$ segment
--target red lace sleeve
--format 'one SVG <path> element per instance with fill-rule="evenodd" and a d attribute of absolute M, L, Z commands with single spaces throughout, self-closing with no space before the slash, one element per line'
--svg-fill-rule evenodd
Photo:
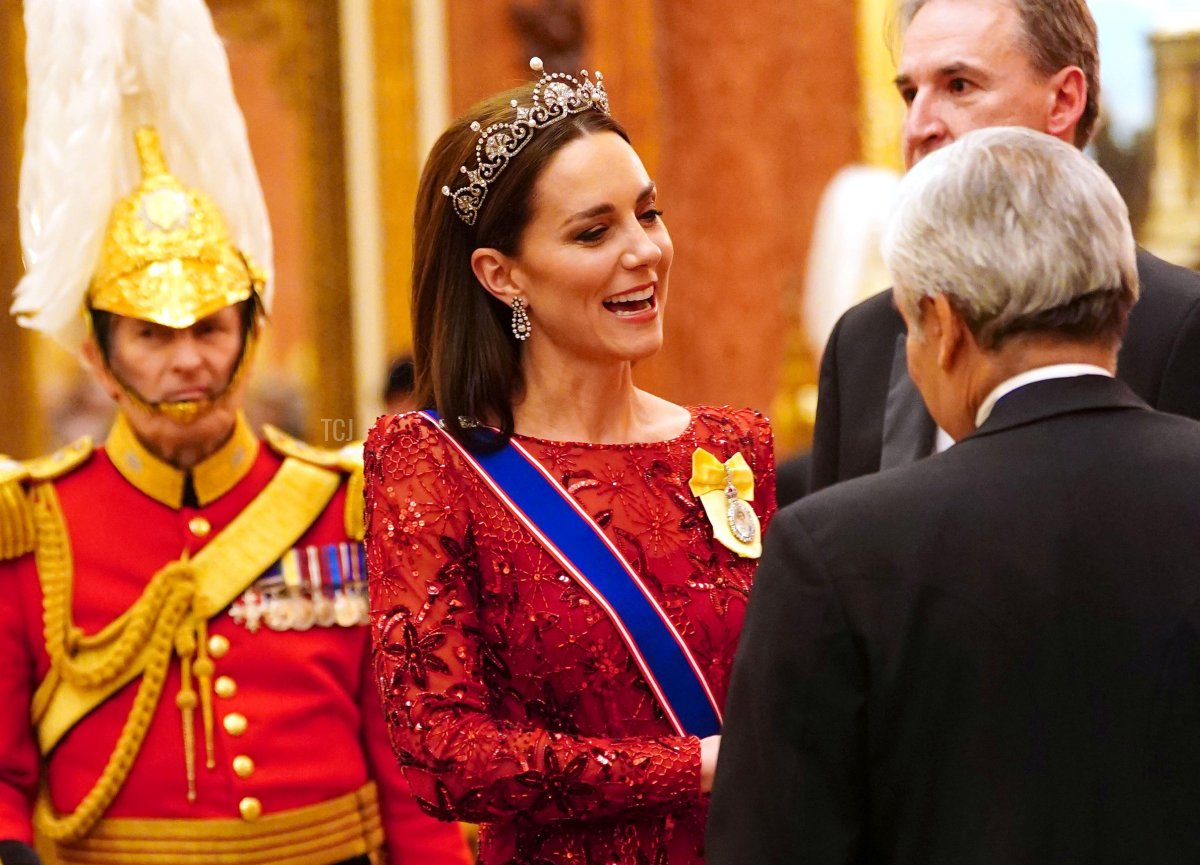
<path fill-rule="evenodd" d="M 382 420 L 372 432 L 365 449 L 367 550 L 371 589 L 375 669 L 394 751 L 420 804 L 440 818 L 482 822 L 519 819 L 537 824 L 576 819 L 599 819 L 685 803 L 694 804 L 699 796 L 699 744 L 695 738 L 664 736 L 601 737 L 572 735 L 537 724 L 513 706 L 521 701 L 504 691 L 505 648 L 484 637 L 483 620 L 488 603 L 518 604 L 516 582 L 504 586 L 505 572 L 489 573 L 484 587 L 477 552 L 483 535 L 514 531 L 512 527 L 476 517 L 482 497 L 494 497 L 426 419 L 413 414 Z M 519 537 L 500 538 L 509 545 L 523 543 Z"/>

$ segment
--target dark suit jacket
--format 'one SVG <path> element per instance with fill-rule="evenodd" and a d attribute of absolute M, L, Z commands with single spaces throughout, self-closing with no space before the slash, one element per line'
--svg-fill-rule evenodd
<path fill-rule="evenodd" d="M 888 290 L 860 303 L 842 316 L 830 337 L 821 363 L 818 404 L 810 471 L 810 490 L 818 490 L 837 482 L 908 463 L 931 453 L 936 428 L 907 372 L 904 348 L 905 327 Z M 1138 263 L 1142 296 L 1131 313 L 1127 333 L 1118 358 L 1118 375 L 1146 402 L 1160 410 L 1200 419 L 1200 274 L 1169 264 L 1140 249 Z M 780 507 L 792 500 L 779 496 Z"/>
<path fill-rule="evenodd" d="M 810 475 L 811 453 L 800 453 L 778 463 L 776 467 L 776 492 L 778 501 L 786 503 L 794 502 L 807 494 L 810 486 Z"/>
<path fill-rule="evenodd" d="M 1099 375 L 1030 384 L 1002 398 L 983 427 L 944 454 L 833 487 L 777 513 L 768 535 L 735 661 L 710 817 L 708 865 L 872 863 L 876 865 L 1112 865 L 1200 863 L 1200 423 L 1147 409 L 1122 383 Z"/>

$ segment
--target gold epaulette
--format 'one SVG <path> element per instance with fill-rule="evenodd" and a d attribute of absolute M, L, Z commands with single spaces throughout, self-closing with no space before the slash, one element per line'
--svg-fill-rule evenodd
<path fill-rule="evenodd" d="M 27 483 L 54 480 L 66 474 L 87 460 L 94 448 L 90 437 L 85 437 L 49 455 L 22 462 L 0 455 L 0 560 L 12 559 L 31 552 L 36 544 L 32 509 L 24 488 Z"/>
<path fill-rule="evenodd" d="M 289 435 L 276 427 L 267 424 L 262 428 L 265 438 L 270 447 L 278 454 L 325 468 L 335 469 L 348 474 L 346 503 L 344 516 L 346 535 L 356 540 L 362 540 L 364 535 L 363 510 L 363 443 L 359 441 L 352 442 L 341 448 L 327 448 L 310 445 Z"/>

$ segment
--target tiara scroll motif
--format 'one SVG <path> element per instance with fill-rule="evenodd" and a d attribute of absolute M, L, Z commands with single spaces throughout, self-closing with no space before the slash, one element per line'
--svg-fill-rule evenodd
<path fill-rule="evenodd" d="M 593 82 L 586 70 L 581 70 L 582 80 L 565 73 L 544 74 L 542 61 L 536 57 L 530 59 L 530 69 L 543 74 L 533 89 L 531 105 L 522 108 L 515 99 L 510 103 L 516 110 L 516 118 L 512 122 L 492 124 L 483 130 L 478 120 L 471 124 L 471 129 L 481 133 L 475 148 L 476 166 L 470 170 L 465 164 L 459 168 L 468 182 L 454 191 L 443 185 L 442 193 L 452 199 L 455 213 L 468 225 L 473 225 L 488 191 L 488 186 L 504 169 L 512 158 L 524 148 L 536 130 L 552 125 L 572 115 L 594 108 L 609 115 L 609 107 L 601 73 L 597 71 Z"/>

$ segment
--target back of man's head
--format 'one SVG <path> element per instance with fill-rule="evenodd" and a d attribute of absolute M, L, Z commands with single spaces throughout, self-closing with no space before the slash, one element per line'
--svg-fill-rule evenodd
<path fill-rule="evenodd" d="M 1010 336 L 1034 332 L 1090 342 L 1119 344 L 1129 311 L 1138 296 L 1136 249 L 1124 202 L 1106 174 L 1078 150 L 1051 136 L 1015 126 L 976 130 L 922 160 L 904 177 L 883 244 L 884 257 L 894 281 L 896 302 L 910 321 L 920 321 L 920 298 L 944 294 L 985 350 L 995 349 Z"/>
<path fill-rule="evenodd" d="M 1019 46 L 1035 70 L 1048 77 L 1067 67 L 1076 66 L 1084 73 L 1087 89 L 1086 103 L 1075 130 L 1075 144 L 1082 148 L 1092 139 L 1099 118 L 1101 86 L 1097 27 L 1085 0 L 993 0 L 1015 9 L 1021 24 L 1022 36 Z M 957 2 L 957 0 L 898 0 L 896 19 L 900 34 L 904 33 L 921 8 L 934 2 Z"/>

